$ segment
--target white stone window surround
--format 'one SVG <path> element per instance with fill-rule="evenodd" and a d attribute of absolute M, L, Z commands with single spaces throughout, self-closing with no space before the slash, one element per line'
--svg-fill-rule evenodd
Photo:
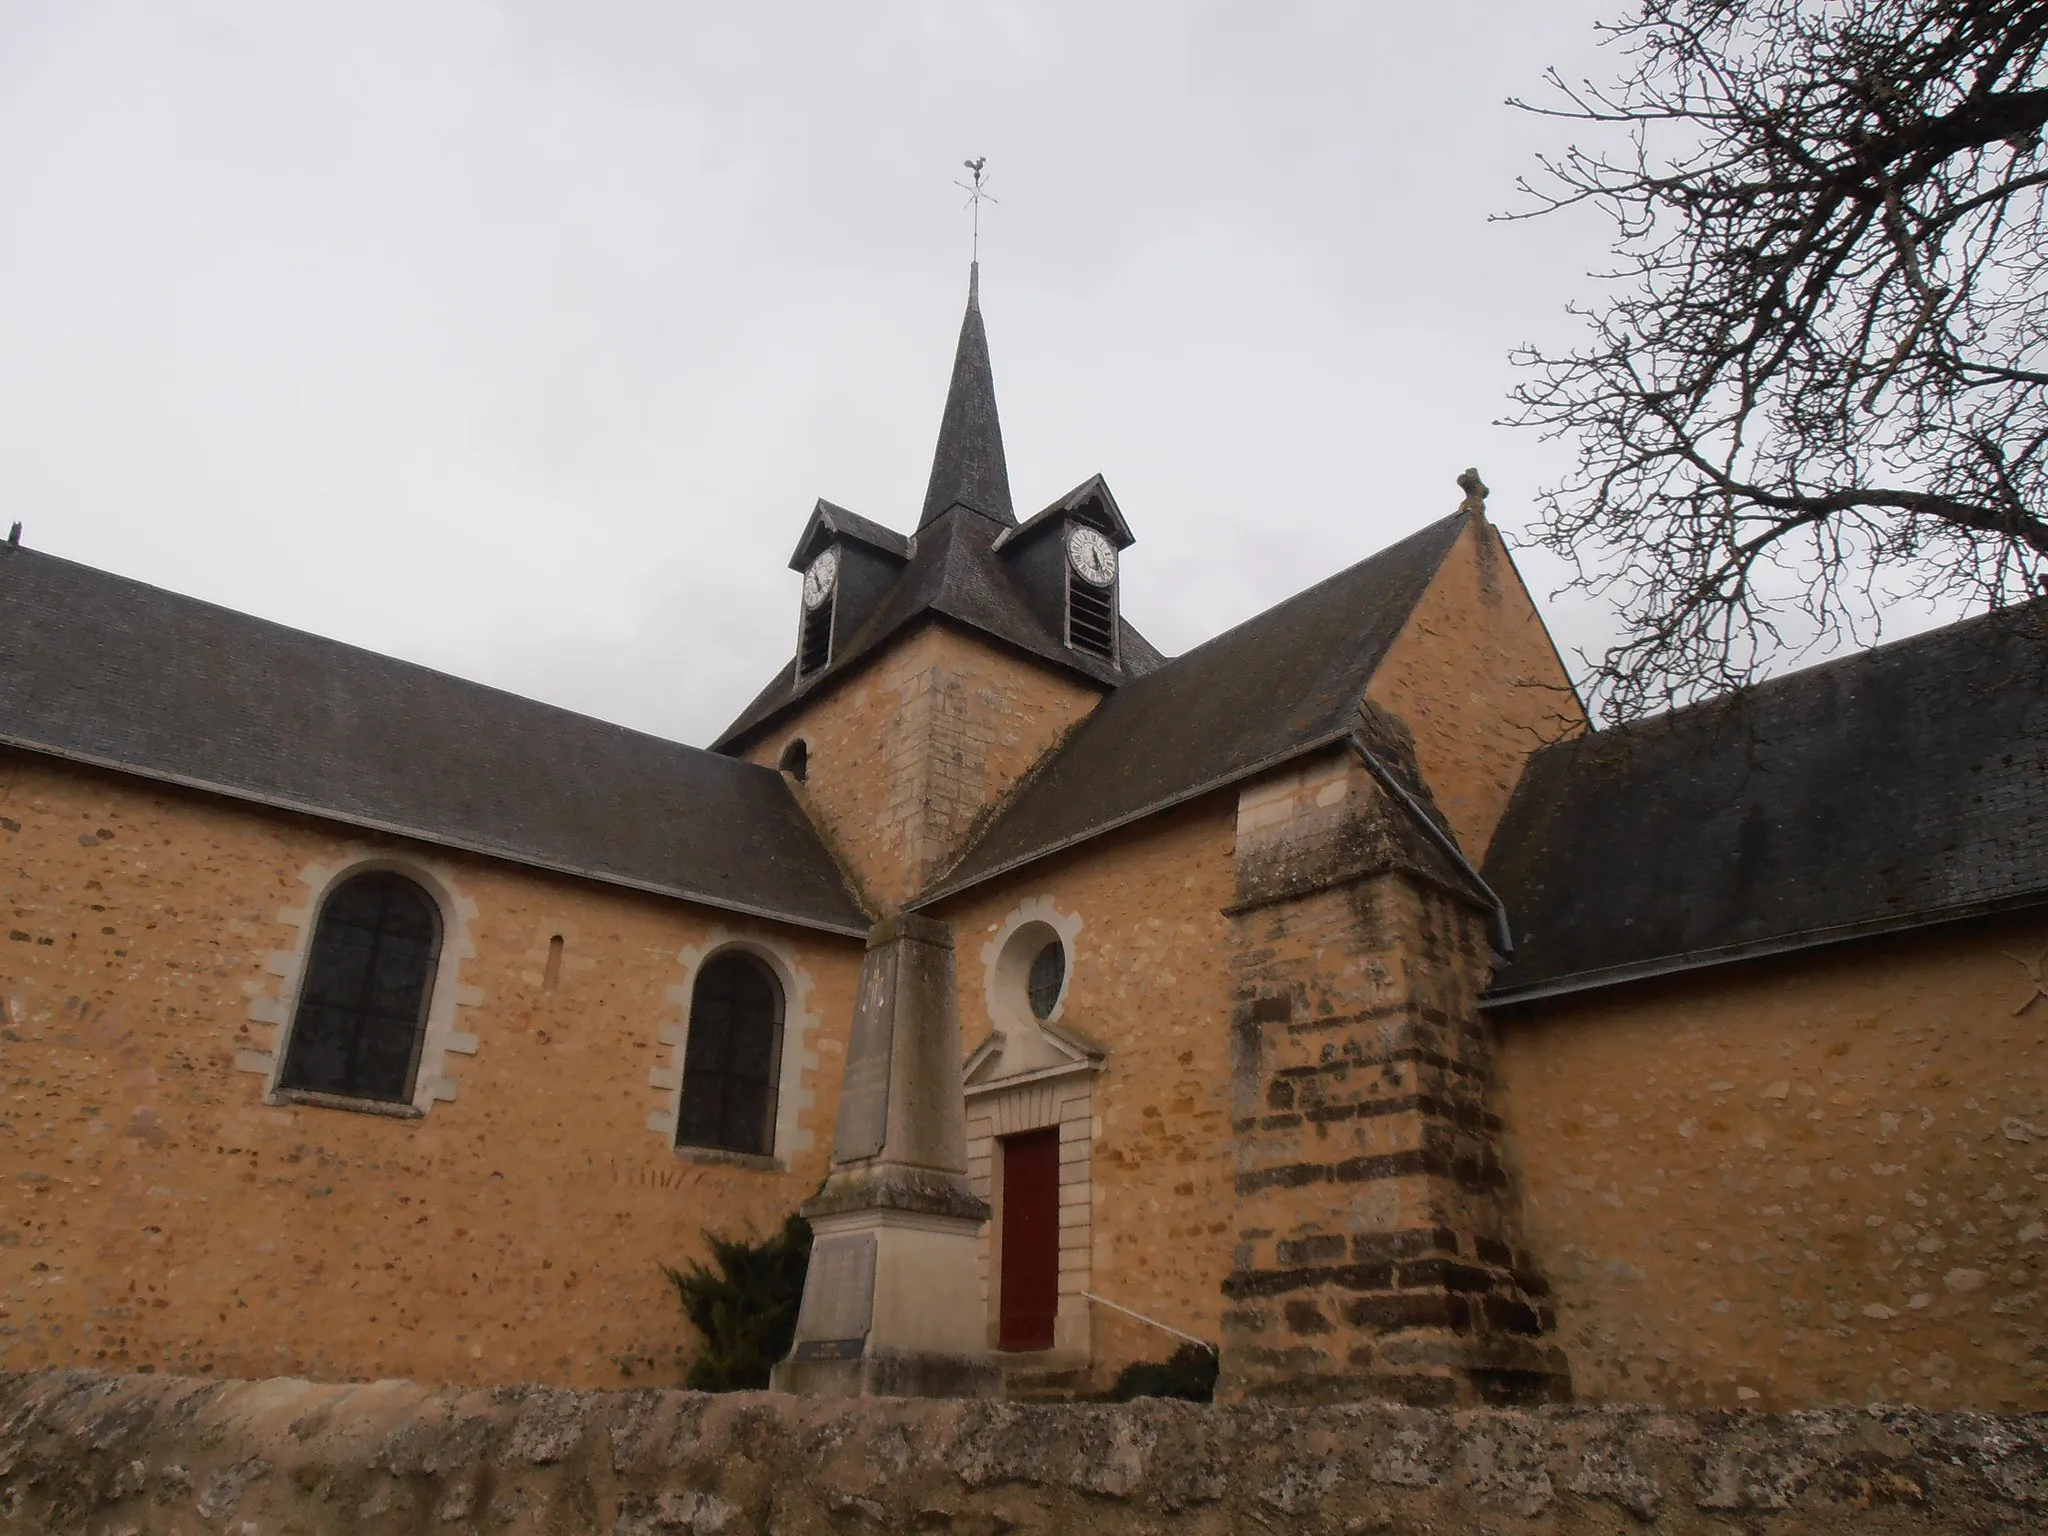
<path fill-rule="evenodd" d="M 424 1118 L 435 1102 L 456 1100 L 457 1084 L 445 1074 L 449 1053 L 472 1055 L 479 1049 L 476 1034 L 459 1028 L 461 1010 L 482 1007 L 482 990 L 461 981 L 462 964 L 475 955 L 471 929 L 478 912 L 475 901 L 461 893 L 452 869 L 443 862 L 386 850 L 348 849 L 338 862 L 307 865 L 298 875 L 308 894 L 303 904 L 281 909 L 276 920 L 299 930 L 292 948 L 269 953 L 265 968 L 283 981 L 275 997 L 264 983 L 250 983 L 249 1019 L 273 1030 L 269 1047 L 238 1050 L 236 1068 L 265 1076 L 265 1103 L 334 1108 L 406 1118 Z M 440 949 L 410 1103 L 400 1104 L 279 1088 L 279 1081 L 319 914 L 337 886 L 361 874 L 389 871 L 421 887 L 437 907 L 442 926 Z"/>
<path fill-rule="evenodd" d="M 1060 992 L 1044 1023 L 1057 1024 L 1063 1016 L 1075 977 L 1075 942 L 1085 923 L 1079 912 L 1062 912 L 1050 895 L 1026 898 L 999 922 L 993 937 L 981 948 L 987 1016 L 998 1031 L 1030 1030 L 1039 1023 L 1029 1007 L 1028 984 L 1030 965 L 1045 942 L 1055 938 L 1062 944 L 1065 960 Z"/>
<path fill-rule="evenodd" d="M 1059 1134 L 1059 1300 L 1052 1353 L 1057 1356 L 1092 1358 L 1092 1311 L 1085 1294 L 1092 1286 L 1093 1207 L 1098 1195 L 1092 1176 L 1094 1084 L 1103 1066 L 1102 1049 L 1062 1025 L 1076 980 L 1076 941 L 1085 925 L 1081 912 L 1062 909 L 1052 896 L 1027 897 L 1000 920 L 981 952 L 984 993 L 993 1030 L 963 1063 L 970 1185 L 992 1208 L 992 1220 L 983 1227 L 977 1247 L 990 1349 L 998 1347 L 1000 1331 L 1001 1138 L 1057 1127 Z M 1046 1020 L 1037 1020 L 1029 1005 L 1028 977 L 1032 959 L 1054 937 L 1063 945 L 1066 961 L 1060 992 Z"/>
<path fill-rule="evenodd" d="M 821 1065 L 816 1045 L 822 1020 L 812 1005 L 813 977 L 802 965 L 794 948 L 779 937 L 756 931 L 714 927 L 703 946 L 685 946 L 678 954 L 685 979 L 667 989 L 667 997 L 679 1014 L 662 1022 L 656 1035 L 660 1043 L 672 1047 L 670 1063 L 650 1069 L 648 1085 L 662 1093 L 661 1106 L 647 1114 L 646 1129 L 663 1136 L 677 1159 L 775 1172 L 786 1171 L 793 1156 L 815 1145 L 815 1133 L 804 1121 L 816 1098 L 804 1076 Z M 686 1059 L 690 1010 L 699 973 L 707 961 L 735 949 L 766 965 L 783 992 L 783 1032 L 776 1117 L 770 1154 L 762 1155 L 675 1144 Z"/>

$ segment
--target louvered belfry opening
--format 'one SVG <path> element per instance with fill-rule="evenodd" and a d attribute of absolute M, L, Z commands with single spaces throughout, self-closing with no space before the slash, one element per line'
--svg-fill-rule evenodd
<path fill-rule="evenodd" d="M 829 597 L 825 602 L 805 612 L 801 628 L 797 674 L 800 681 L 823 670 L 831 658 L 832 620 L 836 602 Z"/>
<path fill-rule="evenodd" d="M 1114 588 L 1097 588 L 1069 570 L 1067 578 L 1068 592 L 1068 644 L 1074 648 L 1115 661 L 1115 615 Z"/>

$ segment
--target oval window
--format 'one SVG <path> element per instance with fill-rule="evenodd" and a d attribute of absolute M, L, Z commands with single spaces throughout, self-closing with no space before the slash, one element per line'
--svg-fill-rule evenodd
<path fill-rule="evenodd" d="M 1048 1019 L 1058 1002 L 1065 977 L 1066 964 L 1063 944 L 1056 939 L 1043 947 L 1032 960 L 1027 987 L 1029 1003 L 1034 1016 L 1041 1020 Z"/>

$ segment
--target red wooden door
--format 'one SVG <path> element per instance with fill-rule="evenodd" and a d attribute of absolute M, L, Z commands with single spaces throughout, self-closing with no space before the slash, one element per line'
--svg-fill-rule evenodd
<path fill-rule="evenodd" d="M 1057 1128 L 1002 1139 L 1002 1220 L 1000 1261 L 1001 1309 L 998 1346 L 1005 1350 L 1038 1350 L 1052 1347 L 1058 1302 L 1059 1212 L 1059 1141 Z"/>

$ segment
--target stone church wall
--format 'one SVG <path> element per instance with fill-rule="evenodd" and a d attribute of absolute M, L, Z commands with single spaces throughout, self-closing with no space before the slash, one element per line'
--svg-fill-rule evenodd
<path fill-rule="evenodd" d="M 1071 927 L 1070 977 L 1058 1021 L 1106 1048 L 1104 1064 L 1092 1083 L 1087 1145 L 1066 1150 L 1086 1162 L 1086 1178 L 1068 1181 L 1068 1230 L 1087 1229 L 1087 1268 L 1063 1267 L 1063 1286 L 1087 1290 L 1216 1343 L 1229 1255 L 1233 1203 L 1229 1117 L 1227 906 L 1233 883 L 1234 793 L 1224 791 L 1039 863 L 949 901 L 940 914 L 955 924 L 962 1037 L 970 1049 L 993 1029 L 989 995 L 990 945 L 1024 907 Z M 1085 1308 L 1094 1387 L 1105 1388 L 1125 1364 L 1170 1356 L 1180 1341 L 1098 1305 Z M 970 1137 L 977 1131 L 976 1100 L 970 1103 Z M 1063 1319 L 1076 1306 L 1063 1295 Z"/>
<path fill-rule="evenodd" d="M 1712 969 L 1514 1009 L 1496 1017 L 1506 1141 L 1525 1193 L 1525 1229 L 1555 1287 L 1560 1330 L 1581 1399 L 1767 1409 L 1880 1399 L 1939 1408 L 2048 1409 L 2048 999 L 2035 990 L 2048 943 L 2048 916 L 2039 911 Z"/>
<path fill-rule="evenodd" d="M 745 754 L 751 762 L 776 767 L 791 741 L 803 739 L 808 748 L 808 777 L 799 790 L 807 808 L 874 908 L 893 913 L 958 855 L 973 824 L 1100 700 L 1099 690 L 935 623 L 919 629 L 863 663 L 856 676 L 827 685 L 814 700 L 769 732 Z"/>
<path fill-rule="evenodd" d="M 0 756 L 0 1009 L 0 1366 L 89 1365 L 195 1373 L 599 1385 L 680 1378 L 679 1345 L 694 1340 L 658 1267 L 702 1253 L 700 1229 L 767 1232 L 815 1188 L 824 1171 L 860 945 L 259 810 L 14 752 Z M 419 1119 L 266 1102 L 267 1074 L 310 885 L 361 854 L 421 872 L 455 900 L 460 999 L 438 1089 Z M 752 943 L 788 980 L 785 1168 L 741 1167 L 672 1149 L 675 1068 L 692 962 L 729 938 Z M 554 935 L 564 940 L 553 988 L 546 963 Z"/>
<path fill-rule="evenodd" d="M 1576 734 L 1586 725 L 1583 711 L 1551 640 L 1496 529 L 1475 518 L 1460 536 L 1375 672 L 1367 691 L 1369 699 L 1402 718 L 1413 734 L 1417 761 L 1469 859 L 1479 864 L 1530 755 L 1541 746 Z"/>

